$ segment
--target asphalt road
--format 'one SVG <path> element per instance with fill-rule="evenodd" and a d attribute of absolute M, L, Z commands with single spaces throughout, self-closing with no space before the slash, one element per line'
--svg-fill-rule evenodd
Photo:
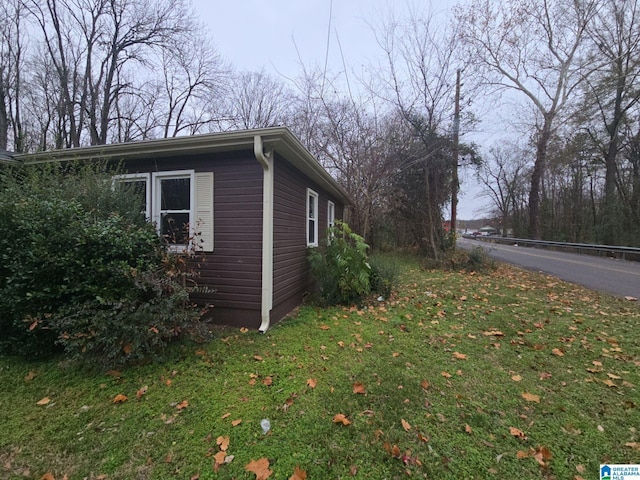
<path fill-rule="evenodd" d="M 632 262 L 609 258 L 553 251 L 527 247 L 487 243 L 483 241 L 464 239 L 458 239 L 458 246 L 467 249 L 479 246 L 486 250 L 489 256 L 497 260 L 512 264 L 529 270 L 538 271 L 572 283 L 578 284 L 594 290 L 611 294 L 621 297 L 633 297 L 640 300 L 640 262 Z"/>

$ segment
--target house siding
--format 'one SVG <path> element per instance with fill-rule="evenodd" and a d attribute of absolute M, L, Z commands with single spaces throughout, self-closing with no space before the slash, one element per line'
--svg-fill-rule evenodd
<path fill-rule="evenodd" d="M 214 305 L 206 314 L 218 323 L 259 328 L 261 319 L 262 228 L 262 191 L 263 171 L 251 151 L 242 151 L 174 158 L 151 159 L 153 169 L 148 161 L 127 162 L 126 167 L 129 172 L 168 171 L 173 170 L 192 169 L 198 172 L 214 172 L 214 252 L 198 254 L 197 265 L 199 275 L 196 280 L 199 288 L 191 296 L 193 301 L 202 305 Z"/>
<path fill-rule="evenodd" d="M 325 191 L 297 170 L 287 161 L 276 156 L 274 171 L 274 279 L 273 304 L 271 318 L 274 322 L 279 320 L 301 303 L 305 293 L 312 286 L 312 282 L 307 257 L 306 224 L 306 203 L 307 187 L 319 194 L 318 205 L 318 234 L 320 239 L 325 238 L 327 227 L 327 205 L 329 200 L 334 202 L 336 219 L 342 218 L 343 208 L 341 203 L 328 195 Z"/>

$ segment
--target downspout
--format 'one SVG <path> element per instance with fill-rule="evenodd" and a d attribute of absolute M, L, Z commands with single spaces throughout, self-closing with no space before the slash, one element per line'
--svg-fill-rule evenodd
<path fill-rule="evenodd" d="M 268 330 L 270 323 L 270 313 L 272 308 L 273 298 L 273 213 L 274 209 L 273 202 L 274 183 L 273 150 L 265 154 L 261 136 L 257 135 L 254 138 L 254 155 L 263 168 L 263 224 L 262 247 L 262 270 L 261 319 L 261 324 L 258 331 L 264 333 Z"/>

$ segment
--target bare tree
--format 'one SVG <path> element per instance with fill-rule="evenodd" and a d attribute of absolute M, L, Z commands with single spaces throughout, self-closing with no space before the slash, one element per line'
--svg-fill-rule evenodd
<path fill-rule="evenodd" d="M 640 57 L 638 53 L 640 46 L 640 3 L 636 0 L 606 0 L 589 26 L 588 33 L 593 45 L 592 62 L 595 72 L 589 79 L 585 88 L 587 111 L 593 116 L 596 129 L 591 131 L 592 137 L 600 146 L 603 152 L 605 169 L 604 202 L 602 237 L 599 241 L 609 244 L 614 243 L 620 236 L 622 226 L 618 220 L 619 215 L 617 186 L 621 186 L 618 181 L 618 155 L 622 147 L 621 132 L 630 112 L 640 100 Z M 605 137 L 601 142 L 599 138 L 602 130 Z"/>
<path fill-rule="evenodd" d="M 12 149 L 18 152 L 24 151 L 24 136 L 21 106 L 22 71 L 24 67 L 24 36 L 23 29 L 25 10 L 20 0 L 7 0 L 0 4 L 0 23 L 3 27 L 0 32 L 0 149 L 6 150 L 9 145 L 9 133 L 12 132 Z"/>
<path fill-rule="evenodd" d="M 476 67 L 484 69 L 486 84 L 501 89 L 516 91 L 526 96 L 540 116 L 537 122 L 536 158 L 531 177 L 529 200 L 530 234 L 532 238 L 540 238 L 540 188 L 547 161 L 547 147 L 555 127 L 573 92 L 583 79 L 585 73 L 581 68 L 581 48 L 584 42 L 587 26 L 592 19 L 596 9 L 596 0 L 577 1 L 551 0 L 507 0 L 503 2 L 485 0 L 463 8 L 458 8 L 456 12 L 460 35 L 468 48 L 468 57 L 476 62 Z"/>
<path fill-rule="evenodd" d="M 263 70 L 255 72 L 241 72 L 234 75 L 233 85 L 226 98 L 226 117 L 230 128 L 257 128 L 273 126 L 284 123 L 290 116 L 291 99 L 292 95 L 283 82 L 271 76 Z"/>
<path fill-rule="evenodd" d="M 500 216 L 504 236 L 509 228 L 515 232 L 516 226 L 513 217 L 513 211 L 516 207 L 518 194 L 522 189 L 523 183 L 527 178 L 528 160 L 525 152 L 512 146 L 492 147 L 487 157 L 478 168 L 476 172 L 476 177 L 482 185 L 484 190 L 483 194 L 490 199 Z"/>

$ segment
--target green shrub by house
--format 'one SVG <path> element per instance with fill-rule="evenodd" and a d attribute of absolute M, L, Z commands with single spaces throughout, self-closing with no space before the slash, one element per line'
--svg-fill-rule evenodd
<path fill-rule="evenodd" d="M 0 171 L 0 318 L 2 333 L 0 352 L 30 356 L 45 355 L 61 349 L 72 358 L 81 358 L 83 363 L 104 366 L 112 366 L 143 358 L 159 352 L 169 340 L 190 325 L 197 323 L 200 313 L 189 304 L 187 291 L 182 279 L 184 274 L 169 257 L 165 246 L 153 226 L 144 219 L 135 193 L 125 184 L 112 184 L 111 175 L 102 168 L 40 167 L 33 166 Z"/>
<path fill-rule="evenodd" d="M 324 303 L 329 305 L 338 304 L 349 304 L 359 301 L 371 291 L 370 279 L 371 271 L 367 255 L 368 246 L 362 237 L 353 232 L 346 223 L 336 221 L 336 225 L 328 230 L 327 237 L 320 247 L 311 249 L 308 256 L 313 274 L 321 297 Z"/>

